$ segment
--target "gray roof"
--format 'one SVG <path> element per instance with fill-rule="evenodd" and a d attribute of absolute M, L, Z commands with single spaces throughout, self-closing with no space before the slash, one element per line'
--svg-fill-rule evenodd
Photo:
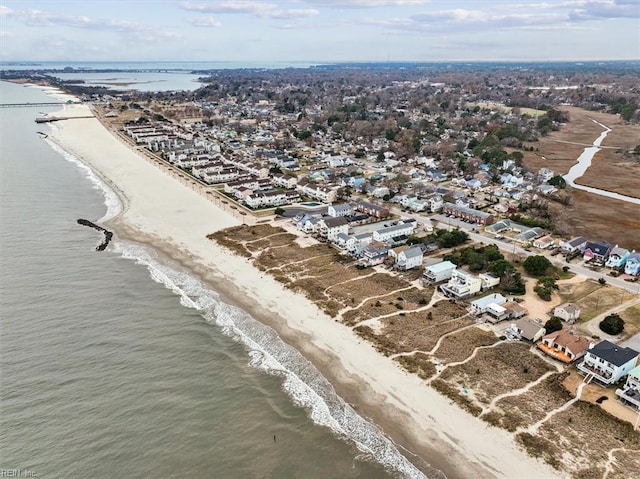
<path fill-rule="evenodd" d="M 404 254 L 406 258 L 412 258 L 420 256 L 420 257 L 424 255 L 423 254 L 422 249 L 418 246 L 413 246 L 405 251 L 404 250 Z"/>
<path fill-rule="evenodd" d="M 619 346 L 607 340 L 603 340 L 592 348 L 590 348 L 588 352 L 616 366 L 621 366 L 639 355 L 638 351 L 633 350 L 632 348 Z"/>
<path fill-rule="evenodd" d="M 348 220 L 345 219 L 347 218 L 341 217 L 329 217 L 331 218 L 326 218 L 325 217 L 324 222 L 327 227 L 328 228 L 332 228 L 340 226 L 343 226 L 348 224 Z"/>

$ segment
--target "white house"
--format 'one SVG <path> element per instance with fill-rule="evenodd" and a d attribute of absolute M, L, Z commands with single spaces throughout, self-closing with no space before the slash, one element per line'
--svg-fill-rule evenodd
<path fill-rule="evenodd" d="M 533 245 L 535 248 L 542 249 L 547 249 L 552 248 L 555 244 L 555 243 L 553 239 L 550 235 L 547 235 L 542 237 L 535 240 L 534 239 Z"/>
<path fill-rule="evenodd" d="M 640 411 L 640 365 L 629 372 L 625 385 L 620 389 L 616 389 L 616 394 L 622 402 L 628 405 L 633 406 Z"/>
<path fill-rule="evenodd" d="M 454 270 L 457 268 L 457 265 L 449 261 L 443 261 L 432 265 L 425 268 L 423 274 L 423 281 L 427 283 L 438 283 L 442 281 L 450 279 Z"/>
<path fill-rule="evenodd" d="M 329 216 L 336 217 L 341 217 L 353 215 L 354 212 L 352 207 L 348 204 L 344 203 L 342 204 L 333 204 L 329 206 L 327 212 Z"/>
<path fill-rule="evenodd" d="M 373 237 L 374 241 L 380 241 L 382 242 L 389 241 L 393 238 L 403 236 L 407 236 L 411 235 L 414 231 L 415 227 L 415 223 L 402 223 L 395 225 L 381 228 L 373 232 Z"/>
<path fill-rule="evenodd" d="M 332 242 L 336 242 L 338 235 L 342 233 L 347 235 L 349 227 L 348 221 L 343 217 L 330 217 L 328 218 L 323 218 L 319 223 L 319 231 L 321 236 L 326 237 L 328 241 Z"/>
<path fill-rule="evenodd" d="M 503 308 L 495 308 L 495 306 L 498 306 L 506 302 L 506 298 L 497 292 L 492 294 L 488 295 L 471 302 L 471 310 L 473 314 L 478 315 L 486 313 L 490 310 L 494 310 L 495 313 L 500 314 L 504 313 L 505 309 Z"/>
<path fill-rule="evenodd" d="M 576 251 L 582 252 L 585 248 L 587 243 L 587 239 L 581 236 L 572 239 L 566 242 L 560 242 L 559 245 L 562 250 L 568 253 L 572 253 Z"/>
<path fill-rule="evenodd" d="M 545 334 L 545 330 L 543 326 L 526 318 L 521 318 L 511 324 L 507 330 L 507 334 L 520 339 L 524 339 L 532 342 L 536 342 Z"/>
<path fill-rule="evenodd" d="M 612 384 L 616 382 L 625 375 L 629 373 L 635 366 L 639 353 L 631 348 L 627 347 L 623 347 L 606 340 L 605 340 L 588 349 L 583 361 L 576 367 L 587 377 L 586 381 L 588 382 L 592 379 L 606 385 Z"/>
<path fill-rule="evenodd" d="M 553 316 L 558 317 L 569 323 L 574 323 L 580 316 L 581 311 L 579 306 L 573 303 L 565 303 L 554 308 L 553 312 Z"/>
<path fill-rule="evenodd" d="M 400 269 L 405 270 L 409 270 L 418 267 L 422 265 L 423 257 L 423 251 L 419 245 L 415 245 L 405 250 L 400 252 L 397 256 L 396 260 L 396 264 Z"/>

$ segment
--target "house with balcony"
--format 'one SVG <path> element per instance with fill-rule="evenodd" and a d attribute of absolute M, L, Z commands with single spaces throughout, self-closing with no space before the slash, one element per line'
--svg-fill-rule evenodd
<path fill-rule="evenodd" d="M 447 283 L 440 286 L 441 291 L 446 295 L 460 299 L 465 298 L 478 293 L 489 289 L 498 285 L 501 278 L 486 273 L 476 276 L 470 273 L 456 269 L 452 273 L 451 277 Z"/>
<path fill-rule="evenodd" d="M 487 313 L 498 316 L 505 316 L 501 319 L 506 319 L 505 310 L 501 305 L 506 302 L 506 298 L 498 293 L 493 293 L 473 301 L 470 306 L 472 314 L 478 316 L 482 314 Z"/>
<path fill-rule="evenodd" d="M 535 346 L 548 356 L 567 364 L 571 363 L 585 355 L 589 347 L 589 339 L 575 334 L 569 329 L 562 329 L 549 334 L 542 337 L 542 341 Z"/>
<path fill-rule="evenodd" d="M 526 318 L 520 318 L 510 324 L 506 331 L 508 337 L 533 342 L 537 341 L 545 334 L 545 330 L 542 324 L 538 323 Z M 506 304 L 513 303 L 511 302 Z"/>
<path fill-rule="evenodd" d="M 361 261 L 366 265 L 373 266 L 378 264 L 382 264 L 388 256 L 389 247 L 383 243 L 379 242 L 375 242 L 370 244 L 363 249 Z"/>
<path fill-rule="evenodd" d="M 592 379 L 602 384 L 607 385 L 614 383 L 627 374 L 635 367 L 639 353 L 631 348 L 618 345 L 606 340 L 605 340 L 589 348 L 583 360 L 577 367 L 580 372 L 585 375 L 585 382 L 590 382 Z"/>
<path fill-rule="evenodd" d="M 418 267 L 422 265 L 423 257 L 423 253 L 422 248 L 418 245 L 414 245 L 404 250 L 397 254 L 395 263 L 398 268 L 402 270 L 409 270 Z"/>
<path fill-rule="evenodd" d="M 628 259 L 631 254 L 629 250 L 615 246 L 611 251 L 605 265 L 610 268 L 618 268 L 623 267 L 626 263 Z"/>
<path fill-rule="evenodd" d="M 640 366 L 638 366 L 631 370 L 628 375 L 625 384 L 622 388 L 616 390 L 616 394 L 623 403 L 636 409 L 640 410 Z"/>
<path fill-rule="evenodd" d="M 451 278 L 453 271 L 457 269 L 457 265 L 449 261 L 443 261 L 438 263 L 428 266 L 424 269 L 423 276 L 423 283 L 430 284 L 438 283 L 447 280 Z"/>
<path fill-rule="evenodd" d="M 625 265 L 625 274 L 636 276 L 640 275 L 640 253 L 634 253 L 636 252 L 630 254 Z"/>
<path fill-rule="evenodd" d="M 336 242 L 337 238 L 339 234 L 347 234 L 349 229 L 349 224 L 346 218 L 339 216 L 341 217 L 329 217 L 321 219 L 318 225 L 318 229 L 321 236 L 327 238 L 328 241 L 332 242 Z"/>
<path fill-rule="evenodd" d="M 452 296 L 458 298 L 464 298 L 476 294 L 481 291 L 482 284 L 482 280 L 478 277 L 470 273 L 455 269 L 457 270 L 452 271 L 451 277 L 445 285 L 440 286 L 440 289 L 448 296 Z"/>

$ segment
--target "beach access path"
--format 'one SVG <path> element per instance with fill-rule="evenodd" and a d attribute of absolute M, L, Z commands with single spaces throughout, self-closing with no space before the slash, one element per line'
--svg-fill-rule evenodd
<path fill-rule="evenodd" d="M 559 473 L 520 449 L 511 433 L 491 426 L 466 412 L 425 384 L 417 375 L 409 374 L 392 360 L 377 352 L 371 344 L 361 339 L 349 328 L 331 319 L 306 298 L 286 289 L 271 277 L 260 272 L 245 259 L 231 254 L 205 236 L 215 231 L 240 224 L 239 220 L 217 207 L 214 203 L 164 171 L 162 166 L 144 157 L 115 137 L 95 118 L 56 123 L 50 138 L 91 167 L 121 198 L 124 204 L 122 214 L 106 222 L 118 237 L 145 242 L 165 253 L 209 282 L 227 298 L 275 329 L 283 339 L 298 349 L 334 384 L 336 391 L 362 415 L 374 421 L 398 444 L 444 471 L 449 478 L 545 478 L 561 477 Z M 81 116 L 90 114 L 87 105 L 72 105 L 56 115 Z"/>

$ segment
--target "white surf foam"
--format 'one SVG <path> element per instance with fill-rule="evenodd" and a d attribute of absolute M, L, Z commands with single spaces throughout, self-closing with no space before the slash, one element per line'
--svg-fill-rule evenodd
<path fill-rule="evenodd" d="M 282 387 L 295 404 L 306 409 L 313 423 L 330 428 L 336 435 L 355 444 L 362 454 L 358 455 L 358 460 L 368 459 L 378 461 L 389 471 L 404 478 L 417 479 L 426 479 L 425 475 L 401 454 L 392 441 L 387 438 L 378 427 L 362 418 L 336 394 L 331 384 L 296 350 L 282 341 L 274 330 L 254 319 L 245 311 L 221 301 L 219 294 L 192 275 L 159 259 L 158 254 L 149 246 L 119 240 L 112 243 L 114 252 L 148 268 L 151 278 L 180 296 L 181 305 L 198 310 L 206 320 L 219 326 L 224 333 L 245 345 L 248 350 L 249 364 L 267 373 L 283 378 Z"/>
<path fill-rule="evenodd" d="M 97 221 L 102 222 L 112 218 L 118 215 L 122 212 L 123 206 L 116 192 L 103 181 L 93 170 L 71 153 L 65 150 L 56 143 L 46 137 L 45 140 L 53 150 L 60 154 L 63 158 L 77 166 L 85 175 L 90 181 L 96 190 L 98 190 L 102 193 L 107 210 L 104 216 Z M 56 126 L 51 125 L 53 129 Z"/>

